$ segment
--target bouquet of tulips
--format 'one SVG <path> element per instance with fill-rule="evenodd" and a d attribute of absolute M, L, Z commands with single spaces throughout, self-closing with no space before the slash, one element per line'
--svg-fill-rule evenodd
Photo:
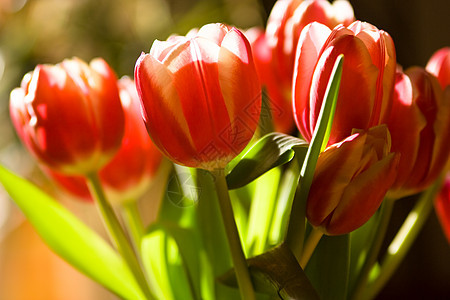
<path fill-rule="evenodd" d="M 425 68 L 415 67 L 404 70 L 397 64 L 394 43 L 389 34 L 370 24 L 354 20 L 352 7 L 346 0 L 326 1 L 279 0 L 274 6 L 266 27 L 241 30 L 225 24 L 208 24 L 183 36 L 172 35 L 165 41 L 154 41 L 149 53 L 143 53 L 137 60 L 133 78 L 119 78 L 103 59 L 94 59 L 89 64 L 75 57 L 54 65 L 39 65 L 24 77 L 20 86 L 10 93 L 10 115 L 18 135 L 43 172 L 57 187 L 81 200 L 95 203 L 109 236 L 108 242 L 42 189 L 0 166 L 0 182 L 50 248 L 81 272 L 123 299 L 373 299 L 387 282 L 409 249 L 434 205 L 450 242 L 450 177 L 445 178 L 450 150 L 450 47 L 437 51 Z M 386 252 L 379 253 L 395 203 L 406 197 L 416 203 Z M 143 219 L 142 202 L 152 202 L 158 216 L 151 220 Z M 161 193 L 148 193 L 149 186 L 160 184 Z"/>

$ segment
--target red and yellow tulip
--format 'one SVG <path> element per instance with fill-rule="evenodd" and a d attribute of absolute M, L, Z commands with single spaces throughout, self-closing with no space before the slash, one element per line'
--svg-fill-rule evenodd
<path fill-rule="evenodd" d="M 158 148 L 171 160 L 182 165 L 210 170 L 223 168 L 248 144 L 257 127 L 261 106 L 261 86 L 257 75 L 249 42 L 239 30 L 220 24 L 211 24 L 203 26 L 189 37 L 174 36 L 163 42 L 155 41 L 149 54 L 142 54 L 136 63 L 135 72 L 136 85 L 141 101 L 144 119 L 149 134 Z"/>
<path fill-rule="evenodd" d="M 104 60 L 100 59 L 93 59 L 89 65 L 79 59 L 75 58 L 56 65 L 38 65 L 34 71 L 25 75 L 19 88 L 14 89 L 11 93 L 10 102 L 10 114 L 15 128 L 20 138 L 31 153 L 43 164 L 61 173 L 84 175 L 97 171 L 107 163 L 119 149 L 124 131 L 124 115 L 120 100 L 116 76 Z"/>
<path fill-rule="evenodd" d="M 320 23 L 312 23 L 306 26 L 302 32 L 298 45 L 296 62 L 294 70 L 293 88 L 294 114 L 297 125 L 303 137 L 309 141 L 314 131 L 322 104 L 329 79 L 336 59 L 338 55 L 344 54 L 344 65 L 334 120 L 328 145 L 336 143 L 349 136 L 354 128 L 366 130 L 374 126 L 385 123 L 389 116 L 393 91 L 396 62 L 394 44 L 389 34 L 367 23 L 357 21 L 347 27 L 339 25 L 332 30 Z"/>

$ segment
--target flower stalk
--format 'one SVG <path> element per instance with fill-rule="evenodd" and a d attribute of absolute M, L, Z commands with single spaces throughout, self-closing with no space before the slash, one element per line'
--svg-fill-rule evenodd
<path fill-rule="evenodd" d="M 130 269 L 146 298 L 151 300 L 155 299 L 150 290 L 144 273 L 139 263 L 137 256 L 128 240 L 124 231 L 113 209 L 107 200 L 97 173 L 88 174 L 87 176 L 88 185 L 93 197 L 100 212 L 104 223 L 111 240 L 122 257 Z"/>
<path fill-rule="evenodd" d="M 389 246 L 385 255 L 380 265 L 379 274 L 376 278 L 369 282 L 367 287 L 361 299 L 373 299 L 385 285 L 392 276 L 397 268 L 403 260 L 423 227 L 431 212 L 433 207 L 433 201 L 439 190 L 442 181 L 438 180 L 433 186 L 423 193 L 406 219 Z"/>
<path fill-rule="evenodd" d="M 213 172 L 214 180 L 217 193 L 220 210 L 226 234 L 234 268 L 240 292 L 241 298 L 247 300 L 251 300 L 256 299 L 252 284 L 248 267 L 241 243 L 232 208 L 226 181 L 224 174 L 224 170 L 220 169 Z"/>
<path fill-rule="evenodd" d="M 356 285 L 355 289 L 353 293 L 352 299 L 360 299 L 362 293 L 367 284 L 369 278 L 370 272 L 375 264 L 383 242 L 386 235 L 387 230 L 392 213 L 394 204 L 394 200 L 388 198 L 384 200 L 384 201 L 381 207 L 381 213 L 379 222 L 365 261 L 362 267 L 358 277 L 358 281 Z"/>

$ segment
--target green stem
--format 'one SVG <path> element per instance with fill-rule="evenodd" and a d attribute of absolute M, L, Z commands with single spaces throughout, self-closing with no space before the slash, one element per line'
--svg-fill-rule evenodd
<path fill-rule="evenodd" d="M 370 273 L 377 260 L 380 250 L 386 234 L 390 219 L 392 214 L 394 203 L 395 201 L 392 199 L 385 199 L 382 204 L 379 218 L 379 222 L 371 244 L 368 248 L 368 252 L 364 263 L 359 274 L 352 297 L 354 300 L 361 299 L 361 296 L 368 281 Z"/>
<path fill-rule="evenodd" d="M 113 243 L 129 267 L 137 282 L 147 299 L 155 299 L 150 290 L 145 276 L 139 263 L 136 255 L 132 248 L 120 223 L 113 209 L 107 200 L 98 176 L 95 172 L 86 176 L 90 190 L 100 212 L 108 233 Z"/>
<path fill-rule="evenodd" d="M 314 251 L 323 235 L 322 231 L 316 228 L 313 228 L 307 239 L 303 250 L 300 258 L 299 263 L 303 270 L 304 270 Z"/>
<path fill-rule="evenodd" d="M 140 253 L 140 246 L 142 238 L 144 234 L 144 227 L 139 211 L 138 206 L 136 201 L 129 201 L 122 205 L 122 213 L 124 221 L 137 253 Z"/>
<path fill-rule="evenodd" d="M 220 210 L 226 234 L 237 279 L 241 297 L 244 300 L 254 300 L 255 296 L 246 259 L 242 247 L 241 242 L 235 221 L 230 199 L 227 185 L 223 170 L 217 170 L 213 172 L 215 179 L 214 181 L 217 193 Z"/>
<path fill-rule="evenodd" d="M 433 186 L 423 193 L 414 207 L 407 217 L 388 248 L 387 252 L 384 257 L 380 266 L 378 277 L 371 281 L 368 285 L 364 295 L 363 299 L 373 299 L 384 286 L 394 273 L 397 268 L 403 260 L 425 223 L 432 210 L 434 199 L 439 189 L 441 180 L 438 180 Z"/>

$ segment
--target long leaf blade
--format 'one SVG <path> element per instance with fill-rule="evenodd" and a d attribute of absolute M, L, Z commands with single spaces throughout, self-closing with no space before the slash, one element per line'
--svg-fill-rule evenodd
<path fill-rule="evenodd" d="M 305 231 L 306 202 L 308 197 L 310 188 L 312 183 L 319 154 L 323 151 L 327 144 L 335 112 L 342 74 L 344 56 L 340 55 L 336 60 L 332 73 L 330 77 L 324 99 L 314 133 L 310 144 L 307 150 L 302 166 L 300 174 L 301 183 L 295 194 L 292 206 L 292 212 L 290 217 L 286 239 L 286 243 L 289 245 L 295 256 L 299 259 L 302 251 Z"/>
<path fill-rule="evenodd" d="M 41 237 L 53 251 L 81 272 L 119 296 L 123 298 L 145 299 L 137 285 L 128 268 L 118 254 L 97 234 L 61 205 L 34 185 L 12 173 L 0 165 L 0 182 L 13 200 L 19 207 Z"/>

